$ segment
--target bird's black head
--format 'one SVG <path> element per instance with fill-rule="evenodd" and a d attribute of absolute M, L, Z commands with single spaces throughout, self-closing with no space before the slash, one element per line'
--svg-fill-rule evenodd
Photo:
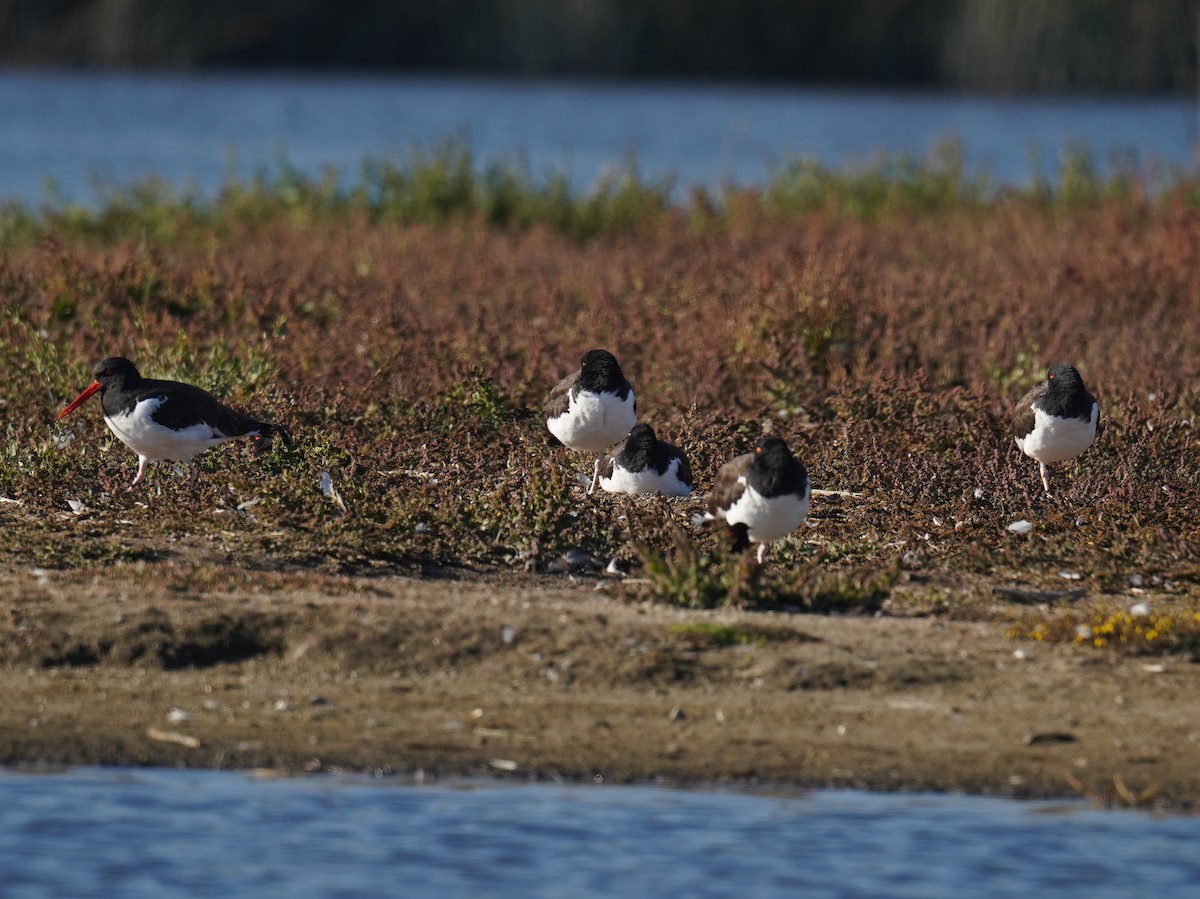
<path fill-rule="evenodd" d="M 124 357 L 109 357 L 95 364 L 93 368 L 93 378 L 105 388 L 119 386 L 130 380 L 137 381 L 141 376 L 135 365 L 128 359 Z"/>
<path fill-rule="evenodd" d="M 584 354 L 581 360 L 581 371 L 600 371 L 613 370 L 619 373 L 620 367 L 614 355 L 609 351 L 602 349 L 593 349 Z"/>
<path fill-rule="evenodd" d="M 1079 398 L 1078 403 L 1090 409 L 1090 396 L 1077 369 L 1070 364 L 1060 363 L 1050 367 L 1047 372 L 1047 394 L 1051 401 L 1071 402 L 1073 398 Z"/>
<path fill-rule="evenodd" d="M 638 423 L 631 429 L 616 456 L 617 461 L 626 469 L 632 471 L 642 471 L 652 463 L 657 442 L 657 437 L 650 425 L 643 423 Z"/>
<path fill-rule="evenodd" d="M 1077 369 L 1070 364 L 1059 363 L 1050 367 L 1047 372 L 1047 381 L 1052 388 L 1069 389 L 1083 385 L 1082 379 Z"/>
<path fill-rule="evenodd" d="M 657 442 L 657 437 L 652 427 L 645 423 L 637 423 L 631 430 L 626 439 L 626 448 L 641 450 L 649 452 Z"/>
<path fill-rule="evenodd" d="M 579 384 L 587 389 L 604 392 L 624 389 L 626 382 L 616 358 L 609 351 L 602 349 L 594 349 L 589 351 L 582 357 Z"/>
<path fill-rule="evenodd" d="M 782 438 L 774 435 L 762 435 L 755 444 L 751 465 L 755 472 L 755 489 L 765 497 L 773 497 L 789 492 L 802 492 L 807 479 L 807 474 L 801 462 L 795 457 Z"/>
<path fill-rule="evenodd" d="M 755 460 L 768 467 L 779 467 L 787 464 L 794 456 L 783 439 L 777 436 L 768 434 L 760 437 L 754 445 Z"/>
<path fill-rule="evenodd" d="M 1043 397 L 1037 402 L 1037 406 L 1046 412 L 1060 417 L 1089 419 L 1096 400 L 1087 389 L 1078 371 L 1072 365 L 1061 363 L 1050 367 L 1047 373 L 1046 389 Z"/>
<path fill-rule="evenodd" d="M 93 368 L 93 382 L 58 414 L 60 419 L 81 405 L 94 395 L 110 388 L 119 390 L 132 387 L 140 381 L 140 375 L 134 364 L 124 357 L 110 357 L 96 364 Z"/>

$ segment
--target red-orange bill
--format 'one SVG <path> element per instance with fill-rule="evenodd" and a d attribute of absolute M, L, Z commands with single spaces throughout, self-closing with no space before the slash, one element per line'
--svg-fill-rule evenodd
<path fill-rule="evenodd" d="M 91 385 L 84 390 L 80 395 L 61 411 L 58 417 L 60 419 L 64 417 L 82 404 L 91 397 L 102 389 L 102 384 L 98 381 L 94 381 Z"/>

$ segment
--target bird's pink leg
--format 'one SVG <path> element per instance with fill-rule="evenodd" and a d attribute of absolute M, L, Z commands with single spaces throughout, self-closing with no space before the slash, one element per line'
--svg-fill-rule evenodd
<path fill-rule="evenodd" d="M 1047 496 L 1051 495 L 1049 475 L 1049 466 L 1043 462 L 1039 462 L 1041 478 L 1044 486 L 1045 493 Z"/>
<path fill-rule="evenodd" d="M 136 476 L 129 489 L 131 490 L 142 482 L 147 467 L 148 459 L 144 456 L 139 455 L 139 466 Z"/>

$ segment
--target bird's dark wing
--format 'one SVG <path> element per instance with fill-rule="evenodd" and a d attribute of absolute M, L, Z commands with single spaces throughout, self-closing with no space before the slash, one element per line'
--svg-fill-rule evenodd
<path fill-rule="evenodd" d="M 664 452 L 666 463 L 662 470 L 663 474 L 666 471 L 672 458 L 678 458 L 680 463 L 677 472 L 678 479 L 690 486 L 694 484 L 692 471 L 688 461 L 681 449 L 669 443 L 662 442 L 661 446 Z"/>
<path fill-rule="evenodd" d="M 613 475 L 616 459 L 615 454 L 607 454 L 604 458 L 600 468 L 599 476 L 606 479 L 611 479 Z"/>
<path fill-rule="evenodd" d="M 1034 404 L 1047 392 L 1044 384 L 1031 389 L 1018 401 L 1013 410 L 1012 420 L 1014 436 L 1018 438 L 1023 438 L 1034 430 L 1035 422 Z"/>
<path fill-rule="evenodd" d="M 206 391 L 193 385 L 164 381 L 149 381 L 137 395 L 137 400 L 160 398 L 164 400 L 150 416 L 156 423 L 175 430 L 180 430 L 202 423 L 212 428 L 216 437 L 239 437 L 269 431 L 276 433 L 276 427 L 253 419 L 222 404 Z"/>
<path fill-rule="evenodd" d="M 743 495 L 745 487 L 739 480 L 745 473 L 753 458 L 753 453 L 747 453 L 727 462 L 718 470 L 712 490 L 708 497 L 707 508 L 710 514 L 720 517 Z"/>
<path fill-rule="evenodd" d="M 545 407 L 545 412 L 548 419 L 556 418 L 566 413 L 569 408 L 571 392 L 578 382 L 578 373 L 563 378 L 551 391 Z"/>

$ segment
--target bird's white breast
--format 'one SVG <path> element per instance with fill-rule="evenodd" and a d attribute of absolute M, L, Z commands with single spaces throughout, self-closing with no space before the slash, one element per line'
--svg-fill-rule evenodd
<path fill-rule="evenodd" d="M 1076 418 L 1065 419 L 1052 416 L 1035 407 L 1034 412 L 1035 421 L 1033 429 L 1025 436 L 1016 438 L 1016 443 L 1025 454 L 1040 462 L 1051 463 L 1067 460 L 1080 454 L 1091 445 L 1095 438 L 1099 412 L 1099 405 L 1094 402 L 1090 417 L 1087 421 Z"/>
<path fill-rule="evenodd" d="M 581 390 L 570 396 L 568 410 L 564 413 L 547 421 L 548 430 L 566 446 L 576 451 L 601 453 L 623 439 L 636 422 L 634 393 L 630 390 L 623 401 L 614 393 L 595 393 Z"/>
<path fill-rule="evenodd" d="M 763 496 L 747 484 L 739 499 L 729 507 L 724 516 L 729 524 L 743 524 L 747 526 L 748 536 L 754 542 L 767 543 L 782 539 L 795 530 L 805 521 L 809 509 L 811 494 L 810 486 L 806 484 L 803 495 L 791 494 L 768 498 Z M 744 479 L 738 479 L 744 484 Z"/>
<path fill-rule="evenodd" d="M 621 467 L 618 463 L 614 463 L 612 478 L 601 477 L 599 483 L 603 490 L 614 493 L 647 494 L 658 493 L 670 496 L 684 496 L 690 494 L 690 488 L 678 478 L 679 458 L 673 458 L 664 474 L 660 474 L 650 466 L 639 472 L 633 472 Z"/>
<path fill-rule="evenodd" d="M 163 396 L 139 400 L 130 412 L 105 417 L 105 423 L 115 436 L 140 456 L 150 460 L 164 460 L 188 462 L 199 452 L 225 442 L 231 438 L 216 435 L 211 425 L 199 423 L 180 430 L 171 429 L 155 421 L 151 416 L 166 400 Z"/>

